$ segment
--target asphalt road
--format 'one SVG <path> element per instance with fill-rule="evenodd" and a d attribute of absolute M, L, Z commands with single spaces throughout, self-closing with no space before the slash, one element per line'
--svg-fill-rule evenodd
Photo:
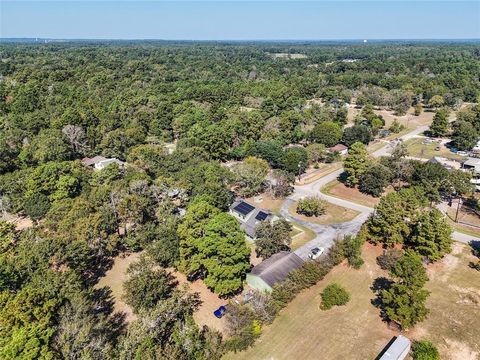
<path fill-rule="evenodd" d="M 343 167 L 309 184 L 294 186 L 294 191 L 283 203 L 280 210 L 282 216 L 289 221 L 294 221 L 313 230 L 317 234 L 315 238 L 298 249 L 294 251 L 299 257 L 306 260 L 311 250 L 316 247 L 323 247 L 327 249 L 332 246 L 337 239 L 349 234 L 355 235 L 360 229 L 363 224 L 374 210 L 373 208 L 327 195 L 320 192 L 321 188 L 341 175 Z M 317 196 L 331 203 L 360 212 L 360 214 L 352 220 L 347 222 L 329 225 L 321 225 L 306 221 L 291 215 L 288 210 L 292 202 L 308 196 Z M 468 244 L 470 241 L 480 241 L 480 238 L 468 235 L 455 231 L 452 235 L 453 240 Z M 394 147 L 393 143 L 385 142 L 386 145 L 371 154 L 375 157 L 389 156 Z M 429 128 L 427 126 L 421 126 L 399 138 L 404 141 L 418 136 Z"/>

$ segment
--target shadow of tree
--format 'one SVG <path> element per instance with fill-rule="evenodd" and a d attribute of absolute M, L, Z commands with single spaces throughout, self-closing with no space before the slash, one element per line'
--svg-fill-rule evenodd
<path fill-rule="evenodd" d="M 385 277 L 380 277 L 375 279 L 370 289 L 374 292 L 376 296 L 375 298 L 371 300 L 371 304 L 377 308 L 380 309 L 380 316 L 384 322 L 388 322 L 388 319 L 385 313 L 385 310 L 382 305 L 383 305 L 381 300 L 380 295 L 383 290 L 388 290 L 392 284 L 393 282 L 387 278 Z"/>

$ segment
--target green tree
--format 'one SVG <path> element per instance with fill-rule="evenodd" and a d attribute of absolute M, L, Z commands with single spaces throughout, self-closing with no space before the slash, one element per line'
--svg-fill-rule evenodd
<path fill-rule="evenodd" d="M 353 186 L 359 183 L 361 176 L 364 174 L 368 167 L 368 153 L 366 147 L 363 143 L 356 142 L 349 148 L 347 157 L 344 161 L 344 167 L 345 183 L 349 186 Z"/>
<path fill-rule="evenodd" d="M 326 150 L 325 145 L 321 144 L 317 144 L 313 143 L 314 144 L 309 144 L 306 148 L 306 149 L 308 153 L 308 159 L 309 163 L 314 164 L 324 160 L 326 156 Z"/>
<path fill-rule="evenodd" d="M 163 268 L 158 268 L 154 262 L 142 255 L 139 261 L 133 263 L 128 267 L 127 272 L 128 278 L 123 285 L 124 293 L 123 297 L 126 303 L 132 306 L 133 310 L 137 313 L 143 309 L 151 309 L 155 307 L 157 303 L 169 297 L 176 284 L 174 277 Z"/>
<path fill-rule="evenodd" d="M 438 137 L 442 137 L 448 134 L 448 128 L 449 124 L 448 119 L 449 114 L 448 109 L 444 108 L 440 108 L 442 109 L 437 110 L 429 130 L 432 135 L 433 136 Z"/>
<path fill-rule="evenodd" d="M 269 168 L 267 161 L 253 157 L 248 157 L 241 163 L 234 166 L 232 170 L 235 177 L 235 184 L 239 187 L 238 191 L 240 195 L 248 197 L 256 194 L 260 191 L 266 176 L 268 174 Z"/>
<path fill-rule="evenodd" d="M 360 177 L 359 182 L 359 187 L 361 191 L 376 197 L 380 197 L 384 190 L 390 183 L 392 179 L 392 174 L 391 170 L 387 167 L 380 163 L 374 163 L 367 168 L 364 174 Z"/>
<path fill-rule="evenodd" d="M 35 193 L 28 198 L 27 198 L 24 204 L 24 211 L 33 221 L 37 221 L 45 217 L 51 206 L 51 204 L 47 196 L 41 193 Z"/>
<path fill-rule="evenodd" d="M 441 107 L 445 104 L 443 97 L 439 95 L 433 95 L 428 102 L 428 106 L 431 108 L 437 109 Z"/>
<path fill-rule="evenodd" d="M 342 127 L 337 123 L 329 121 L 325 121 L 317 124 L 312 130 L 310 134 L 310 139 L 315 142 L 321 144 L 325 145 L 327 147 L 331 147 L 337 144 L 341 140 L 342 136 Z"/>
<path fill-rule="evenodd" d="M 280 251 L 287 251 L 290 249 L 292 225 L 283 218 L 272 223 L 268 221 L 265 221 L 259 224 L 255 229 L 256 236 L 255 245 L 257 255 L 262 257 L 267 258 Z"/>
<path fill-rule="evenodd" d="M 479 137 L 479 135 L 476 129 L 472 123 L 464 121 L 456 121 L 453 127 L 452 141 L 455 147 L 462 150 L 471 150 L 475 145 Z"/>
<path fill-rule="evenodd" d="M 414 107 L 414 115 L 416 116 L 420 116 L 423 110 L 422 105 L 419 103 L 417 103 Z"/>
<path fill-rule="evenodd" d="M 412 230 L 412 232 L 408 240 L 408 245 L 416 252 L 425 258 L 432 262 L 440 260 L 445 255 L 451 251 L 452 240 L 451 238 L 452 230 L 450 226 L 443 215 L 439 210 L 435 208 L 427 212 L 423 212 L 418 218 Z"/>
<path fill-rule="evenodd" d="M 319 216 L 325 214 L 326 210 L 327 202 L 318 197 L 312 196 L 313 197 L 308 197 L 301 199 L 297 202 L 296 211 L 297 213 L 302 214 L 309 217 L 314 216 Z"/>
<path fill-rule="evenodd" d="M 350 295 L 343 287 L 336 283 L 331 283 L 325 287 L 321 294 L 322 301 L 320 307 L 324 310 L 328 310 L 335 306 L 339 306 L 346 305 L 350 300 Z"/>
<path fill-rule="evenodd" d="M 308 154 L 306 149 L 302 147 L 297 146 L 286 149 L 284 154 L 281 167 L 288 172 L 294 174 L 300 174 L 304 172 L 308 164 Z"/>
<path fill-rule="evenodd" d="M 440 360 L 440 355 L 438 350 L 432 342 L 425 340 L 421 340 L 419 341 L 415 341 L 412 346 L 412 356 L 413 360 Z"/>
<path fill-rule="evenodd" d="M 408 329 L 412 327 L 417 323 L 425 319 L 428 313 L 428 310 L 425 305 L 429 292 L 422 288 L 428 280 L 428 277 L 422 263 L 420 256 L 411 252 L 407 252 L 398 260 L 390 274 L 394 282 L 389 287 L 389 288 L 380 292 L 380 299 L 386 316 L 390 319 L 400 324 L 403 329 Z"/>
<path fill-rule="evenodd" d="M 366 125 L 361 124 L 345 128 L 342 138 L 342 142 L 347 146 L 352 146 L 355 142 L 360 142 L 367 145 L 371 141 L 373 137 L 371 128 Z"/>
<path fill-rule="evenodd" d="M 250 252 L 246 245 L 244 233 L 240 229 L 237 220 L 229 214 L 223 213 L 203 200 L 199 200 L 190 205 L 182 223 L 178 226 L 178 232 L 180 236 L 180 257 L 179 266 L 181 270 L 187 273 L 197 273 L 203 278 L 206 285 L 214 290 L 217 294 L 224 295 L 230 294 L 241 288 L 243 279 L 249 266 L 249 258 Z"/>

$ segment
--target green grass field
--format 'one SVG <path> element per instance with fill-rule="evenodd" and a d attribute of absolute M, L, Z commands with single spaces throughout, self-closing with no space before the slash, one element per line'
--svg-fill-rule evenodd
<path fill-rule="evenodd" d="M 302 292 L 283 310 L 271 325 L 264 328 L 263 333 L 255 345 L 247 351 L 235 354 L 227 354 L 226 359 L 234 360 L 295 359 L 374 359 L 392 337 L 398 334 L 383 323 L 379 315 L 379 310 L 371 304 L 374 294 L 370 288 L 375 278 L 387 275 L 376 265 L 375 258 L 382 252 L 380 248 L 366 245 L 363 254 L 366 263 L 357 271 L 343 264 L 338 266 L 318 284 Z M 478 334 L 480 326 L 480 273 L 468 267 L 468 262 L 475 259 L 466 245 L 455 244 L 454 251 L 443 260 L 428 269 L 430 280 L 427 285 L 427 289 L 432 292 L 427 302 L 430 312 L 428 319 L 405 334 L 412 339 L 427 339 L 432 341 L 438 346 L 443 359 L 475 359 L 480 353 L 480 345 Z M 330 282 L 336 282 L 345 287 L 352 297 L 346 306 L 338 307 L 325 311 L 320 310 L 320 293 Z"/>
<path fill-rule="evenodd" d="M 408 151 L 410 156 L 422 158 L 429 159 L 435 156 L 443 157 L 455 160 L 464 160 L 465 158 L 456 154 L 452 152 L 447 148 L 443 145 L 440 145 L 440 150 L 435 150 L 438 144 L 439 143 L 433 142 L 430 144 L 423 144 L 424 138 L 415 138 L 406 141 L 405 144 L 407 145 Z"/>

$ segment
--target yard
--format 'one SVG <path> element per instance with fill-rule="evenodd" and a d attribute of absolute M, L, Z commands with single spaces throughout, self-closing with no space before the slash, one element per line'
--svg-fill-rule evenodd
<path fill-rule="evenodd" d="M 381 248 L 367 244 L 364 248 L 363 255 L 365 263 L 358 271 L 343 264 L 339 265 L 318 284 L 302 292 L 283 310 L 271 325 L 264 328 L 261 336 L 255 346 L 242 353 L 226 355 L 226 359 L 236 360 L 293 359 L 374 359 L 392 337 L 399 333 L 389 329 L 379 316 L 379 310 L 370 303 L 375 296 L 370 288 L 375 278 L 387 275 L 377 265 L 375 259 L 382 252 Z M 470 252 L 470 248 L 461 244 L 456 244 L 452 253 L 443 260 L 429 268 L 430 280 L 426 287 L 432 292 L 428 302 L 430 313 L 428 319 L 406 334 L 411 339 L 425 338 L 437 344 L 443 359 L 462 360 L 474 360 L 480 353 L 480 346 L 477 330 L 480 326 L 480 273 L 468 267 L 468 262 L 475 259 Z M 345 306 L 323 311 L 319 309 L 320 291 L 333 280 L 346 288 L 351 295 L 351 301 Z"/>
<path fill-rule="evenodd" d="M 292 250 L 296 250 L 298 248 L 302 246 L 310 241 L 315 238 L 316 234 L 314 231 L 295 222 L 292 222 L 293 229 L 292 232 L 292 241 L 290 246 Z"/>
<path fill-rule="evenodd" d="M 380 199 L 366 194 L 361 193 L 357 188 L 351 188 L 346 186 L 342 183 L 337 180 L 334 180 L 324 186 L 321 190 L 321 192 L 328 195 L 357 203 L 364 206 L 373 207 L 379 203 Z"/>
<path fill-rule="evenodd" d="M 285 199 L 276 199 L 272 198 L 270 194 L 266 192 L 265 192 L 257 196 L 245 199 L 250 203 L 264 210 L 268 210 L 272 212 L 277 214 L 280 212 L 280 208 L 284 200 Z"/>
<path fill-rule="evenodd" d="M 351 209 L 349 209 L 333 204 L 327 202 L 325 215 L 308 217 L 304 215 L 297 213 L 296 210 L 297 202 L 294 202 L 289 208 L 289 213 L 293 216 L 302 220 L 314 223 L 321 224 L 335 224 L 340 223 L 347 222 L 359 215 L 359 212 Z"/>
<path fill-rule="evenodd" d="M 194 313 L 193 317 L 199 326 L 207 325 L 212 328 L 220 331 L 224 330 L 224 323 L 223 319 L 217 319 L 212 312 L 222 305 L 226 305 L 226 301 L 221 299 L 207 288 L 200 279 L 194 282 L 188 282 L 183 274 L 170 268 L 168 269 L 179 283 L 179 287 L 186 285 L 188 286 L 188 291 L 199 293 L 202 302 L 198 310 Z M 114 259 L 114 263 L 112 267 L 99 281 L 95 288 L 107 286 L 111 289 L 114 302 L 114 312 L 124 312 L 126 315 L 126 321 L 129 322 L 136 318 L 131 309 L 122 299 L 123 289 L 123 284 L 126 279 L 126 272 L 129 265 L 139 259 L 141 253 L 133 253 L 126 256 L 119 256 Z"/>
<path fill-rule="evenodd" d="M 303 185 L 311 183 L 341 168 L 343 163 L 340 161 L 339 162 L 329 163 L 330 164 L 321 163 L 318 165 L 318 169 L 311 167 L 307 169 L 305 174 L 302 174 L 301 179 L 295 184 Z"/>
<path fill-rule="evenodd" d="M 430 144 L 423 144 L 425 138 L 414 138 L 409 140 L 404 143 L 407 145 L 408 151 L 410 156 L 420 158 L 429 159 L 435 156 L 443 157 L 455 160 L 463 160 L 466 158 L 456 154 L 452 152 L 443 144 L 439 144 L 435 141 Z M 435 150 L 437 146 L 440 146 L 440 150 Z"/>

